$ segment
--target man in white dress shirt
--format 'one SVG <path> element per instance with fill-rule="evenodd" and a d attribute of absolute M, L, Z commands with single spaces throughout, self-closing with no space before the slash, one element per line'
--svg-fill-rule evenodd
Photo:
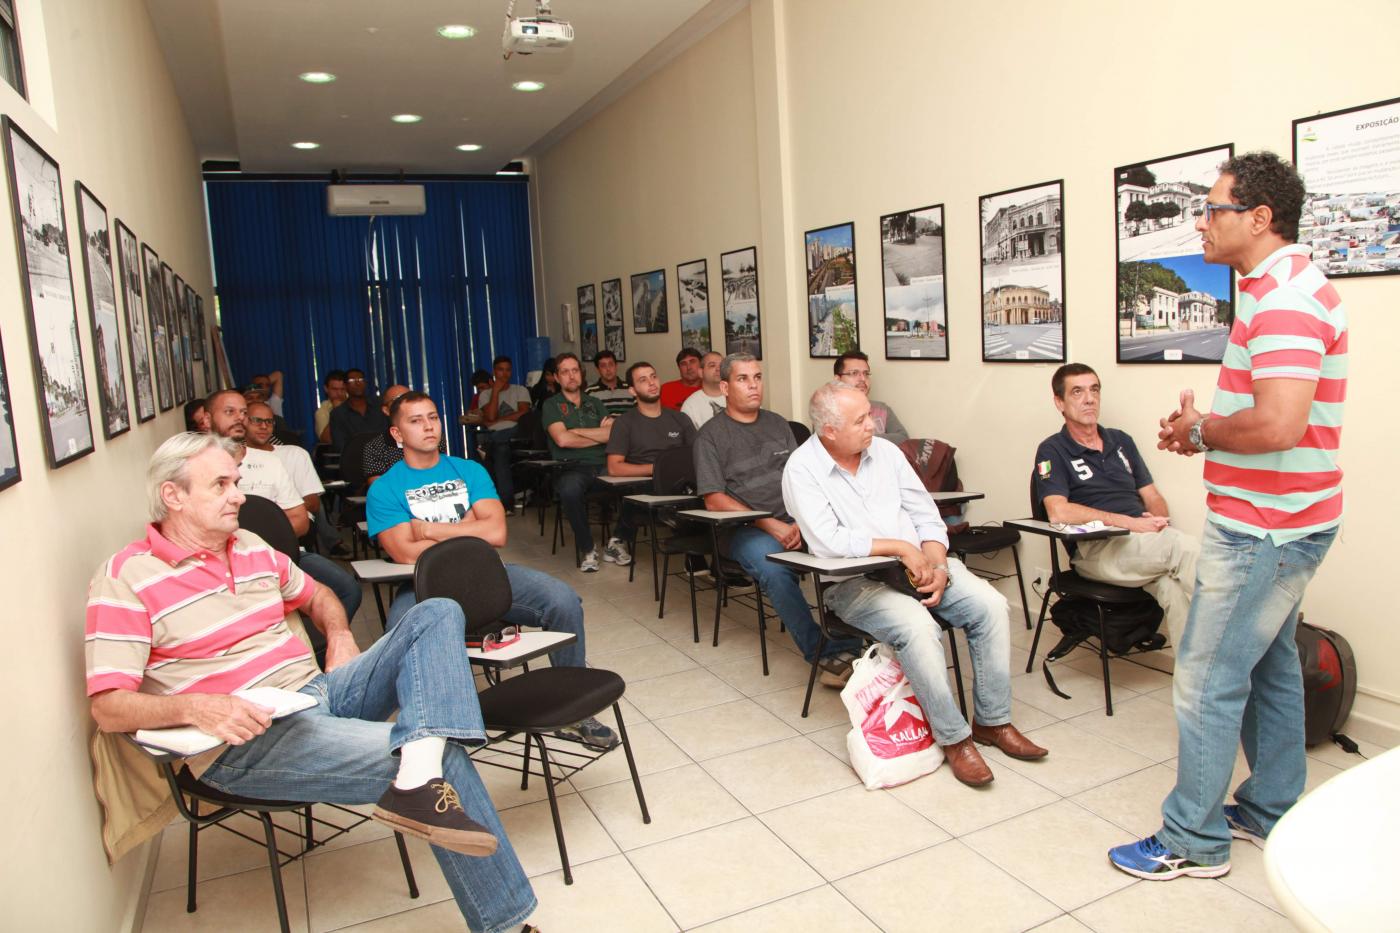
<path fill-rule="evenodd" d="M 1048 752 L 1025 737 L 1011 723 L 1008 605 L 1005 597 L 947 553 L 947 533 L 937 507 L 897 446 L 877 437 L 869 400 L 860 389 L 835 381 L 818 389 L 811 399 L 809 415 L 815 433 L 790 456 L 783 474 L 783 498 L 812 554 L 822 557 L 898 556 L 910 584 L 920 595 L 868 577 L 855 577 L 833 585 L 825 594 L 826 605 L 847 624 L 860 629 L 893 648 L 956 779 L 973 786 L 990 783 L 994 776 L 975 745 L 995 745 L 1009 756 L 1028 760 L 1044 757 Z M 954 627 L 965 630 L 975 672 L 975 723 L 966 722 L 948 684 L 940 629 L 929 610 Z"/>

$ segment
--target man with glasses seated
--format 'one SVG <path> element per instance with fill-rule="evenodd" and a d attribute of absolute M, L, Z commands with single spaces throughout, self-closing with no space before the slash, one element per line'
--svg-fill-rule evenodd
<path fill-rule="evenodd" d="M 144 534 L 101 565 L 90 586 L 86 620 L 86 690 L 99 732 L 93 745 L 94 777 L 110 835 L 128 850 L 160 832 L 170 792 L 149 763 L 125 767 L 120 733 L 191 725 L 227 744 L 185 761 L 194 776 L 213 789 L 241 797 L 375 806 L 370 816 L 396 830 L 428 841 L 468 927 L 475 931 L 516 929 L 535 909 L 536 899 L 467 750 L 484 744 L 486 736 L 464 643 L 465 617 L 456 602 L 434 598 L 417 607 L 362 655 L 338 601 L 267 543 L 237 525 L 242 493 L 234 442 L 216 435 L 181 433 L 159 446 L 145 474 L 151 517 Z M 234 694 L 250 687 L 280 688 L 312 698 L 315 705 L 276 720 L 266 708 Z M 298 635 L 297 610 L 309 617 L 328 645 L 324 674 Z"/>
<path fill-rule="evenodd" d="M 282 464 L 292 482 L 295 491 L 301 496 L 315 532 L 318 548 L 335 556 L 346 557 L 350 554 L 341 546 L 339 535 L 324 511 L 321 497 L 325 489 L 305 448 L 292 444 L 277 444 L 274 437 L 275 417 L 271 409 L 265 402 L 248 404 L 246 443 L 250 449 L 272 453 Z M 346 605 L 347 613 L 352 619 L 359 602 L 357 598 L 354 608 Z"/>
<path fill-rule="evenodd" d="M 342 453 L 350 439 L 359 435 L 384 431 L 389 423 L 378 401 L 368 394 L 365 373 L 357 368 L 347 369 L 345 382 L 347 393 L 347 400 L 332 411 L 329 423 L 332 449 L 338 454 Z"/>
<path fill-rule="evenodd" d="M 400 395 L 390 410 L 392 437 L 403 446 L 404 457 L 369 488 L 366 513 L 369 533 L 394 562 L 413 565 L 420 554 L 440 541 L 462 536 L 479 538 L 498 548 L 506 544 L 508 533 L 505 511 L 488 474 L 480 463 L 439 454 L 442 426 L 436 404 L 425 393 L 410 391 Z M 505 567 L 514 600 L 503 621 L 577 635 L 577 641 L 549 653 L 552 667 L 586 666 L 583 610 L 578 594 L 564 582 L 540 571 L 509 563 Z M 612 730 L 591 716 L 558 735 L 602 749 L 614 748 L 620 741 Z M 401 587 L 387 614 L 387 627 L 391 632 L 416 601 L 411 580 Z"/>
<path fill-rule="evenodd" d="M 937 507 L 899 448 L 876 437 L 869 400 L 855 387 L 834 381 L 814 392 L 808 413 L 815 433 L 791 455 L 782 476 L 783 497 L 813 555 L 830 558 L 889 556 L 900 558 L 898 586 L 867 577 L 854 577 L 830 586 L 824 602 L 843 621 L 893 648 L 956 779 L 973 787 L 991 783 L 993 774 L 975 745 L 994 745 L 1011 757 L 1032 761 L 1048 754 L 1011 724 L 1010 646 L 1007 598 L 947 553 L 947 532 Z M 929 613 L 931 607 L 950 625 L 965 631 L 975 672 L 973 724 L 965 720 L 948 684 L 940 627 Z"/>
<path fill-rule="evenodd" d="M 872 373 L 867 353 L 856 350 L 844 352 L 834 363 L 833 371 L 838 380 L 859 390 L 869 397 Z M 871 399 L 871 420 L 875 427 L 875 436 L 898 445 L 909 438 L 909 434 L 889 405 Z"/>

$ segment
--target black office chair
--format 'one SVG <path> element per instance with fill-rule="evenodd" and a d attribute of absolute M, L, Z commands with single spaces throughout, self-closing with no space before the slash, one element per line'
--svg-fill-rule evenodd
<path fill-rule="evenodd" d="M 522 746 L 521 787 L 525 789 L 531 774 L 544 778 L 566 885 L 573 881 L 554 787 L 607 752 L 580 747 L 584 751 L 547 747 L 544 737 L 611 708 L 645 824 L 651 822 L 618 701 L 625 692 L 625 681 L 614 672 L 599 669 L 544 667 L 495 682 L 477 694 L 486 730 L 500 733 L 489 740 L 488 747 L 509 743 Z M 456 600 L 466 616 L 469 639 L 502 629 L 501 618 L 513 604 L 509 580 L 495 548 L 480 539 L 463 537 L 441 542 L 421 553 L 414 568 L 414 591 L 419 602 L 436 596 Z M 531 771 L 531 742 L 538 751 L 541 771 Z M 516 769 L 495 761 L 477 758 L 476 763 Z"/>
<path fill-rule="evenodd" d="M 1020 535 L 1017 529 L 994 525 L 969 526 L 965 531 L 949 532 L 949 551 L 966 565 L 969 555 L 992 555 L 1004 549 L 1010 550 L 1015 570 L 1014 574 L 1020 594 L 1025 628 L 1032 629 L 1022 571 L 1017 546 L 1020 540 Z M 991 570 L 983 566 L 974 567 L 968 566 L 969 571 L 992 581 L 1003 579 L 1011 575 Z"/>
<path fill-rule="evenodd" d="M 1099 635 L 1069 647 L 1053 659 L 1049 654 L 1042 666 L 1049 686 L 1059 696 L 1069 698 L 1055 683 L 1049 669 L 1052 660 L 1058 660 L 1080 645 L 1092 649 L 1096 644 L 1101 662 L 1107 715 L 1113 715 L 1109 661 L 1106 633 L 1105 611 L 1107 607 L 1132 605 L 1146 602 L 1155 603 L 1154 597 L 1141 588 L 1121 586 L 1094 581 L 1081 576 L 1072 569 L 1061 569 L 1055 538 L 1049 538 L 1051 572 L 1043 599 L 1025 673 L 1031 673 L 1052 594 L 1058 598 L 1076 598 L 1093 604 L 1097 611 L 1099 626 Z M 1035 478 L 1033 474 L 1030 481 L 1030 494 L 1032 517 L 1039 521 L 1048 521 L 1048 516 L 1043 502 L 1037 494 Z M 1120 657 L 1160 649 L 1161 645 L 1114 655 Z M 1066 542 L 1067 557 L 1072 561 L 1074 555 L 1072 546 Z"/>
<path fill-rule="evenodd" d="M 339 466 L 341 478 L 348 483 L 340 512 L 341 525 L 350 529 L 352 537 L 352 552 L 357 556 L 362 542 L 368 557 L 370 545 L 368 535 L 361 532 L 357 525 L 366 518 L 364 498 L 368 482 L 364 461 L 364 450 L 367 443 L 376 436 L 376 431 L 353 435 L 347 442 L 340 455 Z"/>
<path fill-rule="evenodd" d="M 276 550 L 288 556 L 295 565 L 300 562 L 300 546 L 286 513 L 274 502 L 258 495 L 248 495 L 239 512 L 239 526 L 256 534 Z M 316 625 L 307 625 L 305 631 L 319 666 L 324 669 L 327 646 L 324 635 Z"/>
<path fill-rule="evenodd" d="M 811 437 L 811 430 L 807 425 L 793 421 L 788 421 L 788 424 L 793 434 L 798 445 L 805 443 Z"/>

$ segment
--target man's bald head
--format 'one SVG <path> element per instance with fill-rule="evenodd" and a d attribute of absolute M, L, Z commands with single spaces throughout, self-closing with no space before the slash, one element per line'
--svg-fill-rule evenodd
<path fill-rule="evenodd" d="M 407 386 L 401 385 L 393 385 L 386 389 L 382 396 L 383 410 L 386 415 L 388 415 L 393 404 L 399 397 L 407 394 L 410 390 Z"/>
<path fill-rule="evenodd" d="M 248 445 L 257 449 L 266 450 L 271 449 L 271 440 L 275 431 L 275 415 L 270 406 L 263 402 L 250 402 L 247 407 L 247 441 Z"/>

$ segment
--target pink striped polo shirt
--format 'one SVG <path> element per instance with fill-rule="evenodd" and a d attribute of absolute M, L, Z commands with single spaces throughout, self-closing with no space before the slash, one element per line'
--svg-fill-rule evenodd
<path fill-rule="evenodd" d="M 226 694 L 255 685 L 298 690 L 320 673 L 312 653 L 285 621 L 286 615 L 309 602 L 317 585 L 281 553 L 247 530 L 237 530 L 226 543 L 226 565 L 209 552 L 181 548 L 164 537 L 155 525 L 148 525 L 146 538 L 132 543 L 102 565 L 91 583 L 86 616 L 87 695 L 91 696 L 115 688 L 161 695 L 188 693 Z"/>
<path fill-rule="evenodd" d="M 1207 453 L 1204 474 L 1209 519 L 1221 526 L 1283 544 L 1338 525 L 1342 514 L 1342 471 L 1337 467 L 1347 378 L 1347 320 L 1339 294 L 1312 261 L 1309 247 L 1293 244 L 1275 251 L 1239 282 L 1238 306 L 1220 371 L 1210 417 L 1225 417 L 1254 406 L 1253 384 L 1262 379 L 1287 378 L 1317 383 L 1304 437 L 1290 450 L 1261 454 Z"/>

